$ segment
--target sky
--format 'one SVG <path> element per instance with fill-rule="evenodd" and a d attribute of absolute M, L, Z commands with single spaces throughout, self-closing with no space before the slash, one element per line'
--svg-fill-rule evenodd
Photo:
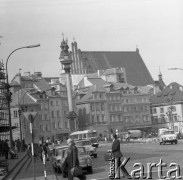
<path fill-rule="evenodd" d="M 28 72 L 35 73 L 33 72 L 41 71 L 44 77 L 53 76 L 59 77 L 61 71 L 61 67 L 59 59 L 60 53 L 60 46 L 63 36 L 68 39 L 69 47 L 74 40 L 78 43 L 78 48 L 82 51 L 135 51 L 137 46 L 144 61 L 154 80 L 158 80 L 159 71 L 161 71 L 164 81 L 167 85 L 172 82 L 176 82 L 183 85 L 183 70 L 169 70 L 169 68 L 183 68 L 183 0 L 51 0 L 0 0 L 0 59 L 5 63 L 10 53 L 17 48 L 29 45 L 41 44 L 40 48 L 22 49 L 13 53 L 9 59 L 8 64 L 8 69 L 9 79 L 12 79 L 15 74 L 21 69 L 21 73 Z"/>

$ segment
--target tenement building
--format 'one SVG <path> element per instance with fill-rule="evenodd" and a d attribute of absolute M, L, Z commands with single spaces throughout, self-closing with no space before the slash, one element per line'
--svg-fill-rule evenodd
<path fill-rule="evenodd" d="M 19 134 L 21 133 L 22 137 L 26 143 L 30 143 L 31 141 L 30 127 L 30 123 L 24 115 L 25 112 L 36 112 L 37 114 L 34 121 L 34 128 L 33 126 L 34 134 L 34 139 L 36 143 L 40 142 L 44 142 L 48 140 L 53 142 L 56 140 L 63 140 L 67 138 L 69 133 L 69 126 L 68 119 L 65 117 L 68 112 L 68 104 L 66 86 L 61 84 L 59 81 L 59 78 L 55 77 L 51 78 L 52 77 L 43 78 L 41 72 L 36 72 L 33 74 L 27 74 L 22 77 L 21 73 L 16 74 L 11 83 L 12 87 L 13 96 L 11 105 L 12 117 L 12 123 L 16 122 L 19 130 Z M 18 138 L 14 132 L 14 139 Z"/>
<path fill-rule="evenodd" d="M 180 85 L 180 84 L 173 82 L 175 83 L 170 83 L 165 89 L 159 92 L 151 98 L 152 119 L 152 123 L 153 127 L 157 129 L 160 128 L 164 127 L 175 131 L 177 133 L 183 133 L 183 86 Z"/>
<path fill-rule="evenodd" d="M 112 133 L 117 131 L 120 132 L 124 132 L 128 130 L 136 129 L 140 129 L 145 133 L 151 131 L 151 123 L 150 104 L 151 88 L 147 91 L 142 91 L 142 87 L 133 86 L 127 83 L 125 77 L 123 68 L 114 68 L 110 69 L 104 70 L 97 73 L 91 74 L 86 75 L 80 82 L 76 90 L 77 94 L 77 101 L 76 105 L 78 110 L 79 128 L 80 130 L 89 129 L 95 129 L 100 137 L 108 136 Z M 120 79 L 119 78 L 120 72 L 121 74 Z M 119 81 L 123 78 L 122 82 Z"/>

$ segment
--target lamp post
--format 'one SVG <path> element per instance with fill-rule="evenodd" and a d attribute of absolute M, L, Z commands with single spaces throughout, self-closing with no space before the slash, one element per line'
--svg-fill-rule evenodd
<path fill-rule="evenodd" d="M 38 47 L 41 45 L 39 44 L 35 45 L 33 45 L 21 47 L 14 50 L 10 53 L 6 61 L 6 81 L 7 79 L 6 83 L 7 95 L 8 109 L 9 119 L 9 123 L 10 139 L 10 147 L 13 148 L 13 141 L 12 132 L 11 117 L 11 109 L 10 105 L 11 99 L 11 95 L 12 95 L 10 91 L 11 86 L 9 85 L 8 72 L 8 62 L 11 55 L 16 51 L 27 48 L 33 48 Z"/>
<path fill-rule="evenodd" d="M 61 43 L 61 51 L 60 58 L 59 58 L 62 65 L 65 71 L 66 78 L 67 92 L 68 99 L 69 111 L 67 115 L 68 122 L 69 126 L 69 130 L 70 132 L 75 131 L 77 130 L 77 126 L 76 119 L 77 115 L 74 111 L 73 109 L 72 92 L 71 80 L 70 76 L 70 72 L 71 68 L 72 60 L 69 56 L 69 50 L 68 52 L 69 47 L 67 43 L 67 39 L 66 42 L 63 38 L 63 41 Z"/>
<path fill-rule="evenodd" d="M 173 108 L 173 104 L 172 106 L 173 102 L 172 104 L 173 98 L 171 97 L 169 97 L 168 100 L 170 103 L 169 109 L 168 112 L 169 117 L 171 122 L 172 122 L 173 126 L 173 130 L 174 132 L 174 127 L 173 116 L 172 112 Z"/>

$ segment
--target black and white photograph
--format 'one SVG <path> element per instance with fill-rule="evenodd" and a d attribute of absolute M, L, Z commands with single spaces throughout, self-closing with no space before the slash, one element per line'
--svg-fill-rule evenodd
<path fill-rule="evenodd" d="M 132 179 L 173 180 L 183 179 L 183 0 L 177 0 L 0 0 L 0 180 L 104 180 L 119 179 L 123 180 Z"/>

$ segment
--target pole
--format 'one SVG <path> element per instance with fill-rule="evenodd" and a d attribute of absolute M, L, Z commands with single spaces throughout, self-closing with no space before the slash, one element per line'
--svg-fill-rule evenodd
<path fill-rule="evenodd" d="M 20 134 L 21 148 L 21 153 L 23 151 L 23 147 L 22 136 L 22 129 L 21 116 L 22 111 L 19 107 L 19 122 L 20 130 Z"/>
<path fill-rule="evenodd" d="M 33 169 L 33 174 L 34 180 L 36 180 L 35 173 L 35 167 L 34 154 L 34 139 L 33 128 L 33 124 L 34 123 L 30 122 L 30 131 L 32 135 L 32 140 L 31 145 L 32 151 L 32 155 Z"/>
<path fill-rule="evenodd" d="M 35 45 L 32 45 L 18 48 L 12 51 L 9 55 L 6 61 L 6 75 L 7 85 L 9 86 L 8 70 L 8 62 L 10 57 L 15 51 L 26 48 L 31 48 L 38 47 L 41 45 L 39 44 Z M 11 98 L 8 98 L 8 107 L 9 119 L 9 123 L 10 139 L 10 147 L 13 148 L 13 141 L 12 130 L 11 115 L 11 108 L 10 106 Z M 7 93 L 9 96 L 10 91 L 10 87 L 8 88 L 7 89 Z"/>

